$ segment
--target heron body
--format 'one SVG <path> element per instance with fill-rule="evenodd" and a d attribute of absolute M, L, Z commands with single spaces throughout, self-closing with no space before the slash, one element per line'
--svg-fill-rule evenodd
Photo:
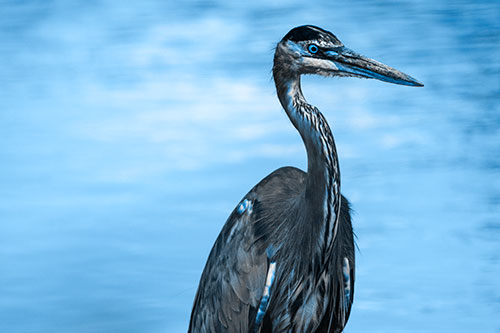
<path fill-rule="evenodd" d="M 300 76 L 304 74 L 316 74 L 328 76 L 351 76 L 377 79 L 398 84 L 421 86 L 419 82 L 407 75 L 371 59 L 361 56 L 346 48 L 332 33 L 313 26 L 301 26 L 291 30 L 277 45 L 274 58 L 273 75 L 279 100 L 290 120 L 301 136 L 307 152 L 308 164 L 307 173 L 293 167 L 280 168 L 259 182 L 239 203 L 226 222 L 212 249 L 203 272 L 195 299 L 188 332 L 341 332 L 348 320 L 353 300 L 355 264 L 355 250 L 349 203 L 340 191 L 340 169 L 334 139 L 327 121 L 317 108 L 306 102 L 301 89 Z"/>

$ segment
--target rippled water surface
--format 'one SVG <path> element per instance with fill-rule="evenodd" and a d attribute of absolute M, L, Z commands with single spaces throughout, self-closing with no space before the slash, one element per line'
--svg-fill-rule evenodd
<path fill-rule="evenodd" d="M 116 1 L 0 1 L 0 275 L 0 332 L 185 332 L 193 299 L 207 254 L 230 211 L 253 185 L 280 165 L 307 166 L 303 146 L 276 99 L 270 72 L 274 45 L 292 27 L 310 22 L 334 32 L 348 47 L 408 73 L 425 83 L 425 88 L 402 87 L 372 80 L 304 78 L 303 87 L 307 100 L 321 109 L 329 120 L 337 142 L 343 178 L 342 191 L 352 202 L 359 249 L 355 303 L 346 332 L 500 332 L 500 5 L 498 1 L 276 1 L 247 2 L 201 1 L 144 1 L 131 5 Z"/>

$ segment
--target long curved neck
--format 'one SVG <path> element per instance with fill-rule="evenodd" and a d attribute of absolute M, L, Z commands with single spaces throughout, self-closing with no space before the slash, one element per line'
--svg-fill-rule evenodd
<path fill-rule="evenodd" d="M 274 65 L 273 74 L 277 90 L 278 97 L 289 118 L 302 137 L 307 152 L 308 166 L 305 193 L 305 198 L 308 218 L 322 225 L 320 232 L 325 232 L 324 246 L 330 247 L 335 237 L 340 209 L 340 175 L 338 159 L 334 139 L 327 121 L 317 108 L 307 103 L 302 93 L 300 85 L 300 75 L 291 73 L 287 69 Z"/>

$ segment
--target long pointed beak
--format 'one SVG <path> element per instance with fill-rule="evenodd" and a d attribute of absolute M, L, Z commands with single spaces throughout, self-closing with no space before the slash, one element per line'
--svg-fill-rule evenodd
<path fill-rule="evenodd" d="M 408 75 L 397 70 L 372 59 L 360 55 L 345 47 L 339 47 L 325 52 L 325 54 L 330 61 L 334 62 L 339 71 L 357 76 L 376 79 L 387 82 L 403 85 L 420 87 L 424 86 L 422 83 Z"/>

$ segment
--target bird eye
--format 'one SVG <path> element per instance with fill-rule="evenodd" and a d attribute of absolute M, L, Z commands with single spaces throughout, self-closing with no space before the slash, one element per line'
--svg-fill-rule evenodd
<path fill-rule="evenodd" d="M 310 44 L 308 47 L 309 52 L 314 54 L 318 52 L 319 49 L 317 48 L 319 47 L 314 44 Z"/>

